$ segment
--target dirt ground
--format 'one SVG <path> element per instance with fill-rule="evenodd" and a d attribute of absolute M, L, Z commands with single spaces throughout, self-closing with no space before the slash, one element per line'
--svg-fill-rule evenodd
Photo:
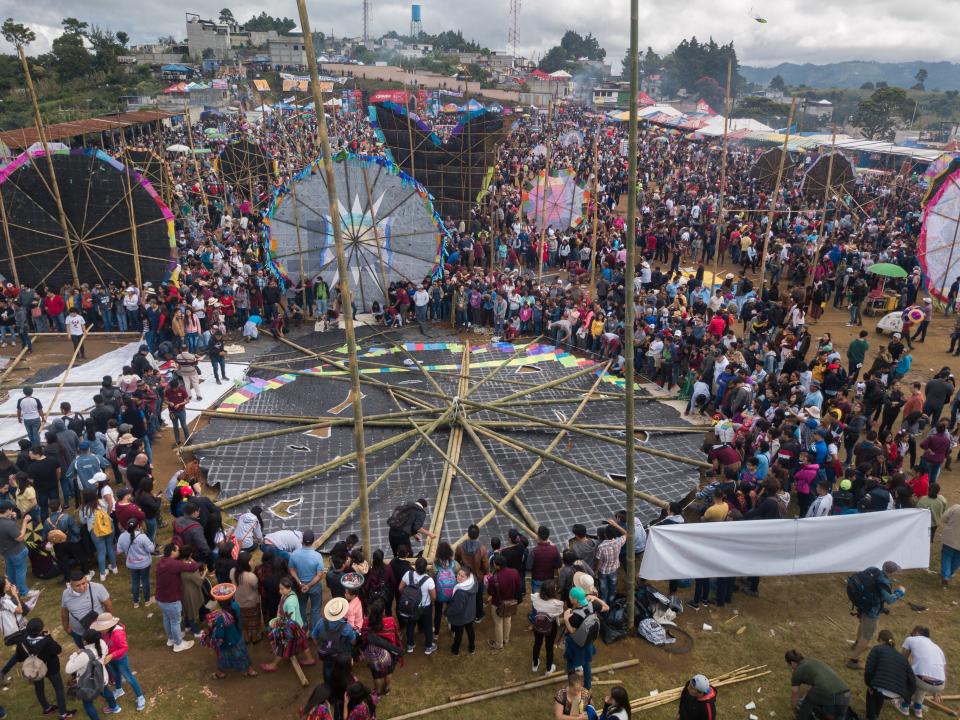
<path fill-rule="evenodd" d="M 851 617 L 841 575 L 763 579 L 758 599 L 735 593 L 733 607 L 687 610 L 678 621 L 695 639 L 693 651 L 684 655 L 670 655 L 638 639 L 627 639 L 611 646 L 599 645 L 594 666 L 636 657 L 641 663 L 633 668 L 595 677 L 594 693 L 601 697 L 615 680 L 623 684 L 633 698 L 679 686 L 697 672 L 714 675 L 745 665 L 767 665 L 770 675 L 720 689 L 718 705 L 721 717 L 767 720 L 789 717 L 789 671 L 783 660 L 784 651 L 794 647 L 835 667 L 853 688 L 855 710 L 863 712 L 863 682 L 856 672 L 842 668 L 845 654 L 855 635 L 856 619 Z M 152 608 L 132 609 L 128 574 L 123 570 L 105 582 L 114 599 L 114 610 L 128 626 L 131 662 L 148 697 L 145 717 L 208 720 L 272 717 L 293 719 L 312 688 L 301 689 L 291 668 L 283 666 L 278 674 L 248 680 L 237 676 L 221 681 L 210 678 L 215 664 L 212 652 L 199 646 L 175 656 L 165 647 L 159 612 Z M 450 635 L 445 627 L 439 639 L 440 651 L 429 657 L 422 655 L 423 642 L 396 675 L 392 693 L 383 700 L 377 712 L 382 719 L 447 702 L 450 695 L 536 677 L 530 672 L 532 637 L 525 619 L 527 606 L 522 606 L 514 624 L 511 641 L 502 652 L 493 652 L 485 642 L 493 635 L 490 618 L 478 625 L 478 652 L 450 660 Z M 958 692 L 951 668 L 960 654 L 957 588 L 941 589 L 938 575 L 940 539 L 932 545 L 931 569 L 906 572 L 898 580 L 907 588 L 907 599 L 928 609 L 919 613 L 898 602 L 880 622 L 901 640 L 916 623 L 930 626 L 933 638 L 945 649 L 950 667 L 945 693 Z M 428 715 L 439 719 L 492 720 L 552 717 L 555 685 Z M 926 379 L 953 360 L 945 354 L 953 321 L 940 317 L 935 320 L 924 344 L 917 343 L 910 378 Z M 32 689 L 15 672 L 12 682 L 0 694 L 0 702 L 15 719 L 39 714 Z M 28 358 L 29 372 L 14 373 L 12 384 L 47 364 L 66 364 L 71 349 L 66 338 L 40 340 L 36 353 Z M 61 580 L 46 582 L 36 614 L 45 619 L 67 651 L 73 644 L 57 626 Z M 813 334 L 829 332 L 842 353 L 859 328 L 845 328 L 846 313 L 830 309 L 812 328 Z M 178 463 L 168 430 L 156 445 L 157 477 L 168 477 Z M 951 503 L 957 501 L 960 476 L 956 470 L 941 473 L 942 490 Z M 674 719 L 674 704 L 645 712 L 653 720 Z M 882 339 L 873 333 L 874 320 L 866 318 L 863 327 L 871 331 L 868 365 Z M 116 348 L 108 338 L 92 338 L 89 355 Z M 250 649 L 256 664 L 267 660 L 270 649 L 262 642 Z M 319 667 L 306 669 L 311 686 L 322 679 Z M 135 711 L 130 691 L 120 702 L 126 713 Z M 357 667 L 357 678 L 370 682 L 367 668 Z M 758 706 L 753 711 L 744 708 L 751 700 Z M 558 664 L 562 666 L 562 648 L 557 649 Z M 892 718 L 896 711 L 888 707 L 883 712 Z"/>

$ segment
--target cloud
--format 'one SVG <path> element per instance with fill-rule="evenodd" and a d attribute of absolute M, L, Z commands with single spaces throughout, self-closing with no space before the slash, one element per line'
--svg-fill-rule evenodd
<path fill-rule="evenodd" d="M 703 0 L 680 5 L 673 0 L 655 0 L 641 3 L 639 22 L 641 47 L 651 46 L 662 53 L 671 50 L 683 37 L 713 38 L 722 44 L 733 40 L 742 63 L 768 65 L 784 61 L 821 63 L 838 60 L 947 60 L 955 58 L 953 3 L 906 4 L 900 0 L 829 0 L 819 3 L 797 0 Z M 131 3 L 120 0 L 87 0 L 81 6 L 70 0 L 45 0 L 41 3 L 22 4 L 13 0 L 0 0 L 0 18 L 11 16 L 33 27 L 39 36 L 30 52 L 44 52 L 57 34 L 61 17 L 78 15 L 91 24 L 128 32 L 134 43 L 153 42 L 160 36 L 184 37 L 186 11 L 214 18 L 225 5 L 242 21 L 264 10 L 296 19 L 296 4 L 291 0 L 265 7 L 262 3 L 197 0 L 168 0 L 162 3 Z M 629 40 L 629 4 L 623 0 L 523 0 L 519 28 L 521 48 L 528 55 L 542 55 L 570 28 L 598 36 L 617 72 Z M 462 28 L 465 36 L 493 49 L 506 49 L 509 0 L 489 0 L 483 3 L 421 1 L 424 29 L 428 32 Z M 314 30 L 357 37 L 362 31 L 362 0 L 307 0 Z M 410 3 L 393 0 L 372 0 L 372 31 L 376 36 L 393 29 L 404 33 L 409 27 Z M 751 11 L 769 20 L 765 25 L 753 21 Z"/>

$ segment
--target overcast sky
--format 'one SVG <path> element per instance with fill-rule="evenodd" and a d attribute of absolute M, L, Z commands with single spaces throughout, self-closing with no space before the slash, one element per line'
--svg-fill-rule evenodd
<path fill-rule="evenodd" d="M 681 38 L 695 35 L 703 40 L 712 35 L 718 42 L 734 41 L 742 63 L 769 66 L 784 61 L 821 63 L 840 60 L 956 60 L 955 16 L 958 0 L 925 3 L 896 0 L 766 0 L 643 0 L 640 4 L 640 43 L 662 52 L 671 50 Z M 50 41 L 60 33 L 59 19 L 73 15 L 96 25 L 128 32 L 134 43 L 153 42 L 162 34 L 185 38 L 184 12 L 194 12 L 213 19 L 226 4 L 241 22 L 264 9 L 270 13 L 297 17 L 294 0 L 271 3 L 218 0 L 168 0 L 152 3 L 123 0 L 45 0 L 29 3 L 0 0 L 0 18 L 12 17 L 31 26 L 39 36 L 31 52 L 47 51 Z M 522 0 L 520 38 L 523 51 L 528 55 L 542 53 L 557 42 L 566 28 L 598 35 L 617 71 L 629 40 L 629 0 Z M 431 33 L 454 28 L 491 49 L 506 49 L 509 0 L 485 0 L 481 2 L 423 0 L 423 28 Z M 341 35 L 361 35 L 362 0 L 307 0 L 314 29 Z M 409 30 L 410 2 L 372 0 L 372 33 L 378 35 L 391 30 Z M 765 17 L 767 24 L 757 23 L 752 16 Z M 8 50 L 0 38 L 0 49 Z"/>

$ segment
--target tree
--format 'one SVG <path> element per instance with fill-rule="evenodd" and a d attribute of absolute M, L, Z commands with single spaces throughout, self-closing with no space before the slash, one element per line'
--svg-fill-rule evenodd
<path fill-rule="evenodd" d="M 36 40 L 36 35 L 31 29 L 24 25 L 16 22 L 11 18 L 7 18 L 0 30 L 5 40 L 19 50 L 28 45 Z"/>
<path fill-rule="evenodd" d="M 915 77 L 917 84 L 914 89 L 924 90 L 925 86 L 925 82 L 928 77 L 928 72 L 925 68 L 920 68 L 916 74 Z"/>
<path fill-rule="evenodd" d="M 223 24 L 227 24 L 231 25 L 236 24 L 236 20 L 232 12 L 229 8 L 223 8 L 219 14 L 219 22 Z"/>
<path fill-rule="evenodd" d="M 62 19 L 61 24 L 64 30 L 64 34 L 79 36 L 83 36 L 86 34 L 88 27 L 88 23 L 76 19 L 76 18 L 69 17 Z"/>
<path fill-rule="evenodd" d="M 560 46 L 564 49 L 570 59 L 575 60 L 583 58 L 590 60 L 603 60 L 606 56 L 606 51 L 599 44 L 598 40 L 589 32 L 585 37 L 572 30 L 567 30 L 561 40 Z"/>
<path fill-rule="evenodd" d="M 550 73 L 565 68 L 571 61 L 567 52 L 560 46 L 554 46 L 545 54 L 538 64 L 538 68 L 543 72 Z"/>
<path fill-rule="evenodd" d="M 715 108 L 722 106 L 725 100 L 725 91 L 715 79 L 709 76 L 705 76 L 698 79 L 694 84 L 693 88 L 699 97 L 703 99 L 710 105 Z"/>
<path fill-rule="evenodd" d="M 785 94 L 787 88 L 784 80 L 781 75 L 777 74 L 771 80 L 769 84 L 769 89 L 773 91 L 778 91 Z"/>
<path fill-rule="evenodd" d="M 53 70 L 61 81 L 67 81 L 83 77 L 89 74 L 93 68 L 93 58 L 85 47 L 83 37 L 72 32 L 64 32 L 61 36 L 53 40 L 50 54 L 41 57 L 42 64 Z"/>
<path fill-rule="evenodd" d="M 875 86 L 873 82 L 869 81 L 863 83 L 860 87 L 861 90 L 869 90 L 871 91 L 875 89 Z"/>
<path fill-rule="evenodd" d="M 122 31 L 117 31 L 115 34 L 116 41 L 121 47 L 126 48 L 129 41 L 129 36 L 126 32 Z"/>
<path fill-rule="evenodd" d="M 278 17 L 275 18 L 262 11 L 259 15 L 254 16 L 243 25 L 243 29 L 247 31 L 256 31 L 265 32 L 274 30 L 280 34 L 284 34 L 288 33 L 296 27 L 296 23 L 291 19 L 286 17 L 282 18 Z"/>
<path fill-rule="evenodd" d="M 738 101 L 731 112 L 731 117 L 740 118 L 753 118 L 775 126 L 784 125 L 789 113 L 789 106 L 766 97 L 749 96 Z M 769 120 L 774 122 L 766 122 Z"/>
<path fill-rule="evenodd" d="M 908 96 L 904 89 L 898 88 L 883 87 L 874 91 L 869 98 L 859 103 L 856 113 L 853 118 L 852 124 L 859 128 L 864 136 L 868 139 L 892 140 L 894 135 L 894 129 L 897 117 L 902 117 L 912 112 L 915 104 Z"/>

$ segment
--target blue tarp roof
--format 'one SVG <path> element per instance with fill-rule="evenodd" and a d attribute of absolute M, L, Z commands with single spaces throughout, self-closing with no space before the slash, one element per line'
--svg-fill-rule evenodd
<path fill-rule="evenodd" d="M 168 64 L 161 67 L 161 71 L 168 72 L 192 72 L 193 70 L 191 67 L 184 64 Z"/>

